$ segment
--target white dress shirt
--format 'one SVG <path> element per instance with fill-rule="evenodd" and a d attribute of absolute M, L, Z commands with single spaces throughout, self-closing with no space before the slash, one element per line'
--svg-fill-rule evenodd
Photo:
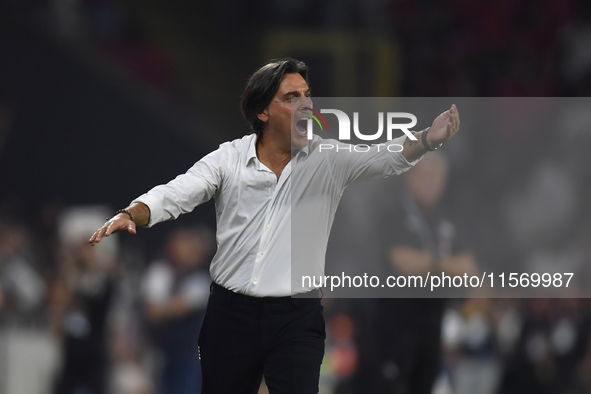
<path fill-rule="evenodd" d="M 317 136 L 288 163 L 279 178 L 259 160 L 256 154 L 256 134 L 251 134 L 239 139 L 221 144 L 219 148 L 201 159 L 186 172 L 164 185 L 157 186 L 133 201 L 145 203 L 150 209 L 149 227 L 160 222 L 177 218 L 181 214 L 190 212 L 197 206 L 215 197 L 217 224 L 217 250 L 210 267 L 211 278 L 218 284 L 232 291 L 258 297 L 268 296 L 279 297 L 305 292 L 312 289 L 302 286 L 301 275 L 323 275 L 328 238 L 338 204 L 346 186 L 356 180 L 381 178 L 404 172 L 419 161 L 409 163 L 400 152 L 390 152 L 386 146 L 394 144 L 404 145 L 405 136 L 371 148 L 368 152 L 355 152 L 349 145 L 333 140 L 324 140 Z M 330 144 L 336 148 L 328 149 L 326 145 L 320 150 L 321 144 Z"/>

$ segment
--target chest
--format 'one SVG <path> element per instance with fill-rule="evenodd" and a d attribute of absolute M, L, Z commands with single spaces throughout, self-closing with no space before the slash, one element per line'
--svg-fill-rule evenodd
<path fill-rule="evenodd" d="M 245 166 L 236 166 L 229 174 L 224 181 L 221 188 L 216 196 L 216 203 L 228 211 L 242 215 L 250 216 L 249 213 L 256 213 L 271 206 L 282 206 L 287 207 L 289 204 L 289 195 L 290 177 L 289 166 L 286 166 L 279 177 L 270 169 L 259 162 L 255 162 Z"/>

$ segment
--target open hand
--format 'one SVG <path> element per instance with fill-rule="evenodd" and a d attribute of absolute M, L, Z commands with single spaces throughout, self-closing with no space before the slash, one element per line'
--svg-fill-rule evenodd
<path fill-rule="evenodd" d="M 449 140 L 458 132 L 460 123 L 459 113 L 455 104 L 452 104 L 451 108 L 440 115 L 435 119 L 427 135 L 427 141 L 430 146 L 434 147 Z"/>
<path fill-rule="evenodd" d="M 100 242 L 103 237 L 108 237 L 113 233 L 123 231 L 127 231 L 132 234 L 136 234 L 136 224 L 131 220 L 127 214 L 121 213 L 108 220 L 105 224 L 94 233 L 88 242 L 92 246 Z"/>

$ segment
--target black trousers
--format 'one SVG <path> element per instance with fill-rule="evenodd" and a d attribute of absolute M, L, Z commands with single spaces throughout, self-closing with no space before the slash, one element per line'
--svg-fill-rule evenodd
<path fill-rule="evenodd" d="M 235 293 L 215 284 L 213 284 L 199 340 L 203 380 L 202 394 L 257 394 L 263 375 L 271 394 L 318 394 L 319 370 L 324 355 L 325 325 L 322 306 L 319 298 L 258 298 Z"/>

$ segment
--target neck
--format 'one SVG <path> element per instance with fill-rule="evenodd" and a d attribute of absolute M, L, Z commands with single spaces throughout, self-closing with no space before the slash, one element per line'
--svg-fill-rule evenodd
<path fill-rule="evenodd" d="M 286 149 L 274 140 L 270 138 L 264 138 L 262 137 L 257 139 L 256 147 L 256 151 L 258 159 L 276 174 L 278 179 L 279 178 L 284 168 L 290 161 L 292 157 L 291 148 Z"/>

